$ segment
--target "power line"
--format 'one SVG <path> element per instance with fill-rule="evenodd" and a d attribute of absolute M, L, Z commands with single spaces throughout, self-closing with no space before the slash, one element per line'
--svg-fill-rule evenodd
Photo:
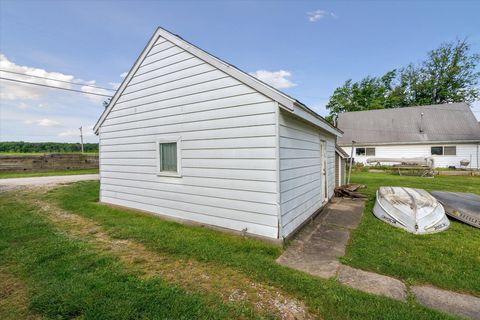
<path fill-rule="evenodd" d="M 31 77 L 48 80 L 60 82 L 69 84 L 86 86 L 89 87 L 107 90 L 111 91 L 115 91 L 117 90 L 109 88 L 94 86 L 89 84 L 83 83 L 78 83 L 62 80 L 55 79 L 51 78 L 33 75 L 17 72 L 5 70 L 0 69 L 0 72 L 4 72 L 14 74 L 30 77 Z"/>
<path fill-rule="evenodd" d="M 86 94 L 101 96 L 106 97 L 111 97 L 111 96 L 98 93 L 89 92 L 80 90 L 65 88 L 54 86 L 42 84 L 31 82 L 8 78 L 0 77 L 0 80 L 5 80 L 9 81 L 16 82 L 33 85 L 41 86 L 50 88 L 63 90 L 81 93 Z"/>

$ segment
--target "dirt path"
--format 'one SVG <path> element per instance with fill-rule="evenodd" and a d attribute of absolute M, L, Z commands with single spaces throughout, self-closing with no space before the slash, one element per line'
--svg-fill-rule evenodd
<path fill-rule="evenodd" d="M 23 281 L 18 278 L 5 267 L 0 267 L 0 318 L 4 320 L 14 320 L 21 319 L 32 320 L 41 319 L 39 316 L 31 314 L 28 307 L 28 295 L 26 287 Z"/>
<path fill-rule="evenodd" d="M 91 242 L 98 250 L 118 256 L 126 267 L 138 273 L 142 278 L 158 277 L 180 286 L 189 292 L 200 293 L 208 293 L 217 296 L 227 303 L 242 304 L 250 307 L 260 314 L 267 315 L 274 315 L 282 319 L 314 319 L 319 318 L 309 312 L 304 303 L 286 294 L 277 288 L 256 282 L 245 275 L 233 269 L 223 266 L 199 262 L 195 260 L 185 260 L 151 251 L 142 244 L 133 240 L 117 239 L 112 238 L 101 226 L 92 220 L 63 210 L 45 201 L 39 199 L 39 189 L 35 192 L 38 194 L 32 197 L 30 188 L 30 194 L 27 198 L 40 208 L 40 212 L 46 216 L 61 230 L 65 232 L 71 237 Z"/>

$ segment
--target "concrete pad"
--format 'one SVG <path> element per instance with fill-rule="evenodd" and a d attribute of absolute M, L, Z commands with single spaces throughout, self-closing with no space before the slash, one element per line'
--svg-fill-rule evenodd
<path fill-rule="evenodd" d="M 334 242 L 345 244 L 347 243 L 351 232 L 347 229 L 339 227 L 334 225 L 328 224 L 324 224 L 319 227 L 316 233 L 312 235 L 311 240 L 323 239 L 328 240 Z"/>
<path fill-rule="evenodd" d="M 402 301 L 406 301 L 407 297 L 407 289 L 404 283 L 396 279 L 382 275 L 357 269 L 342 265 L 339 269 L 338 279 L 343 284 L 362 291 L 374 294 L 381 295 Z"/>
<path fill-rule="evenodd" d="M 355 210 L 357 208 L 351 208 L 351 211 L 335 210 L 330 211 L 325 218 L 324 222 L 350 229 L 355 229 L 358 225 L 362 218 L 363 208 Z"/>
<path fill-rule="evenodd" d="M 277 261 L 279 263 L 286 266 L 308 273 L 322 278 L 331 278 L 336 276 L 337 271 L 340 266 L 340 261 L 333 259 L 320 259 L 317 257 L 306 255 L 302 256 L 301 259 L 290 259 L 286 258 L 282 255 Z"/>
<path fill-rule="evenodd" d="M 429 286 L 414 286 L 410 288 L 416 296 L 418 302 L 433 309 L 438 309 L 448 313 L 450 313 L 466 317 L 471 319 L 480 320 L 480 298 L 465 294 L 462 294 L 436 288 Z"/>

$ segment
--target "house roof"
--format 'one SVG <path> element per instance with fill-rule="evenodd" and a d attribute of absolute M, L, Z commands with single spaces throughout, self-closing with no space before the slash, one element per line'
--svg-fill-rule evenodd
<path fill-rule="evenodd" d="M 351 144 L 353 139 L 358 145 L 404 144 L 454 142 L 480 142 L 480 127 L 470 107 L 465 103 L 453 103 L 447 104 L 375 110 L 341 113 L 338 118 L 338 126 L 345 134 L 337 140 L 340 146 L 347 146 Z"/>
<path fill-rule="evenodd" d="M 337 154 L 338 153 L 340 157 L 345 158 L 349 158 L 349 156 L 341 147 L 336 144 L 335 146 L 335 150 Z"/>
<path fill-rule="evenodd" d="M 119 87 L 94 127 L 95 134 L 98 134 L 99 129 L 102 124 L 136 72 L 152 47 L 154 46 L 158 38 L 162 37 L 173 43 L 179 47 L 200 59 L 210 64 L 243 83 L 270 98 L 278 103 L 280 107 L 335 135 L 340 136 L 342 132 L 301 102 L 263 82 L 243 71 L 186 41 L 180 37 L 164 29 L 159 27 L 154 34 Z"/>

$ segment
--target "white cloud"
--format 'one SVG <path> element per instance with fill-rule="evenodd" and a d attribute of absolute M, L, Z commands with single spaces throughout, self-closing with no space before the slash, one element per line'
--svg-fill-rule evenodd
<path fill-rule="evenodd" d="M 121 84 L 122 83 L 116 82 L 109 82 L 109 84 L 112 88 L 116 90 L 117 89 L 118 89 Z"/>
<path fill-rule="evenodd" d="M 122 78 L 125 78 L 128 74 L 128 72 L 124 72 L 120 74 L 121 79 Z"/>
<path fill-rule="evenodd" d="M 62 127 L 62 124 L 57 121 L 51 120 L 52 119 L 42 118 L 44 119 L 27 120 L 23 123 L 27 124 L 32 125 L 30 124 L 36 125 L 42 127 Z"/>
<path fill-rule="evenodd" d="M 324 18 L 329 17 L 333 18 L 337 18 L 337 14 L 336 16 L 333 12 L 331 12 L 324 10 L 316 10 L 312 12 L 307 12 L 307 16 L 309 21 L 312 22 L 316 22 Z"/>
<path fill-rule="evenodd" d="M 18 65 L 11 61 L 4 55 L 0 53 L 0 69 L 8 72 L 0 71 L 0 77 L 23 81 L 31 82 L 36 84 L 52 86 L 68 89 L 79 89 L 75 84 L 81 85 L 80 90 L 87 93 L 96 93 L 106 95 L 111 95 L 111 92 L 107 90 L 94 88 L 82 85 L 85 84 L 96 86 L 96 80 L 86 81 L 76 78 L 72 75 L 68 75 L 58 72 L 50 72 L 43 69 Z M 1 80 L 0 83 L 0 100 L 39 100 L 47 95 L 52 89 L 44 87 Z M 96 103 L 101 103 L 106 98 L 87 94 L 85 96 Z M 71 83 L 60 82 L 55 80 L 71 82 Z M 36 77 L 50 78 L 46 79 Z"/>
<path fill-rule="evenodd" d="M 87 86 L 82 86 L 81 89 L 83 92 L 99 94 L 104 95 L 112 95 L 112 92 L 104 89 L 99 88 L 95 88 Z M 101 103 L 107 99 L 107 97 L 105 97 L 97 95 L 92 95 L 88 94 L 87 96 L 92 102 L 97 103 Z M 96 81 L 92 80 L 85 83 L 91 86 L 95 86 L 96 85 Z"/>
<path fill-rule="evenodd" d="M 27 103 L 22 102 L 16 107 L 22 110 L 25 110 L 30 107 L 26 104 Z"/>
<path fill-rule="evenodd" d="M 296 86 L 297 85 L 287 78 L 291 77 L 291 72 L 283 70 L 276 71 L 258 70 L 249 74 L 264 82 L 278 89 L 282 89 L 289 88 Z"/>
<path fill-rule="evenodd" d="M 0 76 L 6 78 L 31 82 L 44 85 L 56 86 L 67 89 L 71 88 L 71 84 L 51 80 L 36 78 L 37 77 L 43 77 L 70 82 L 74 80 L 74 76 L 70 75 L 66 75 L 58 72 L 49 72 L 43 69 L 29 67 L 18 65 L 11 61 L 4 55 L 0 53 L 0 69 L 11 72 L 6 72 L 0 71 Z M 5 100 L 15 100 L 19 99 L 28 100 L 37 100 L 46 95 L 50 89 L 42 87 L 25 84 L 24 85 L 14 82 L 3 80 L 0 83 L 0 99 Z M 28 77 L 30 76 L 37 76 L 35 77 Z M 23 75 L 15 74 L 19 73 Z"/>
<path fill-rule="evenodd" d="M 59 137 L 78 137 L 80 136 L 80 132 L 78 128 L 76 129 L 72 129 L 64 131 L 58 134 Z M 83 137 L 94 136 L 93 127 L 93 125 L 89 125 L 82 128 Z"/>

